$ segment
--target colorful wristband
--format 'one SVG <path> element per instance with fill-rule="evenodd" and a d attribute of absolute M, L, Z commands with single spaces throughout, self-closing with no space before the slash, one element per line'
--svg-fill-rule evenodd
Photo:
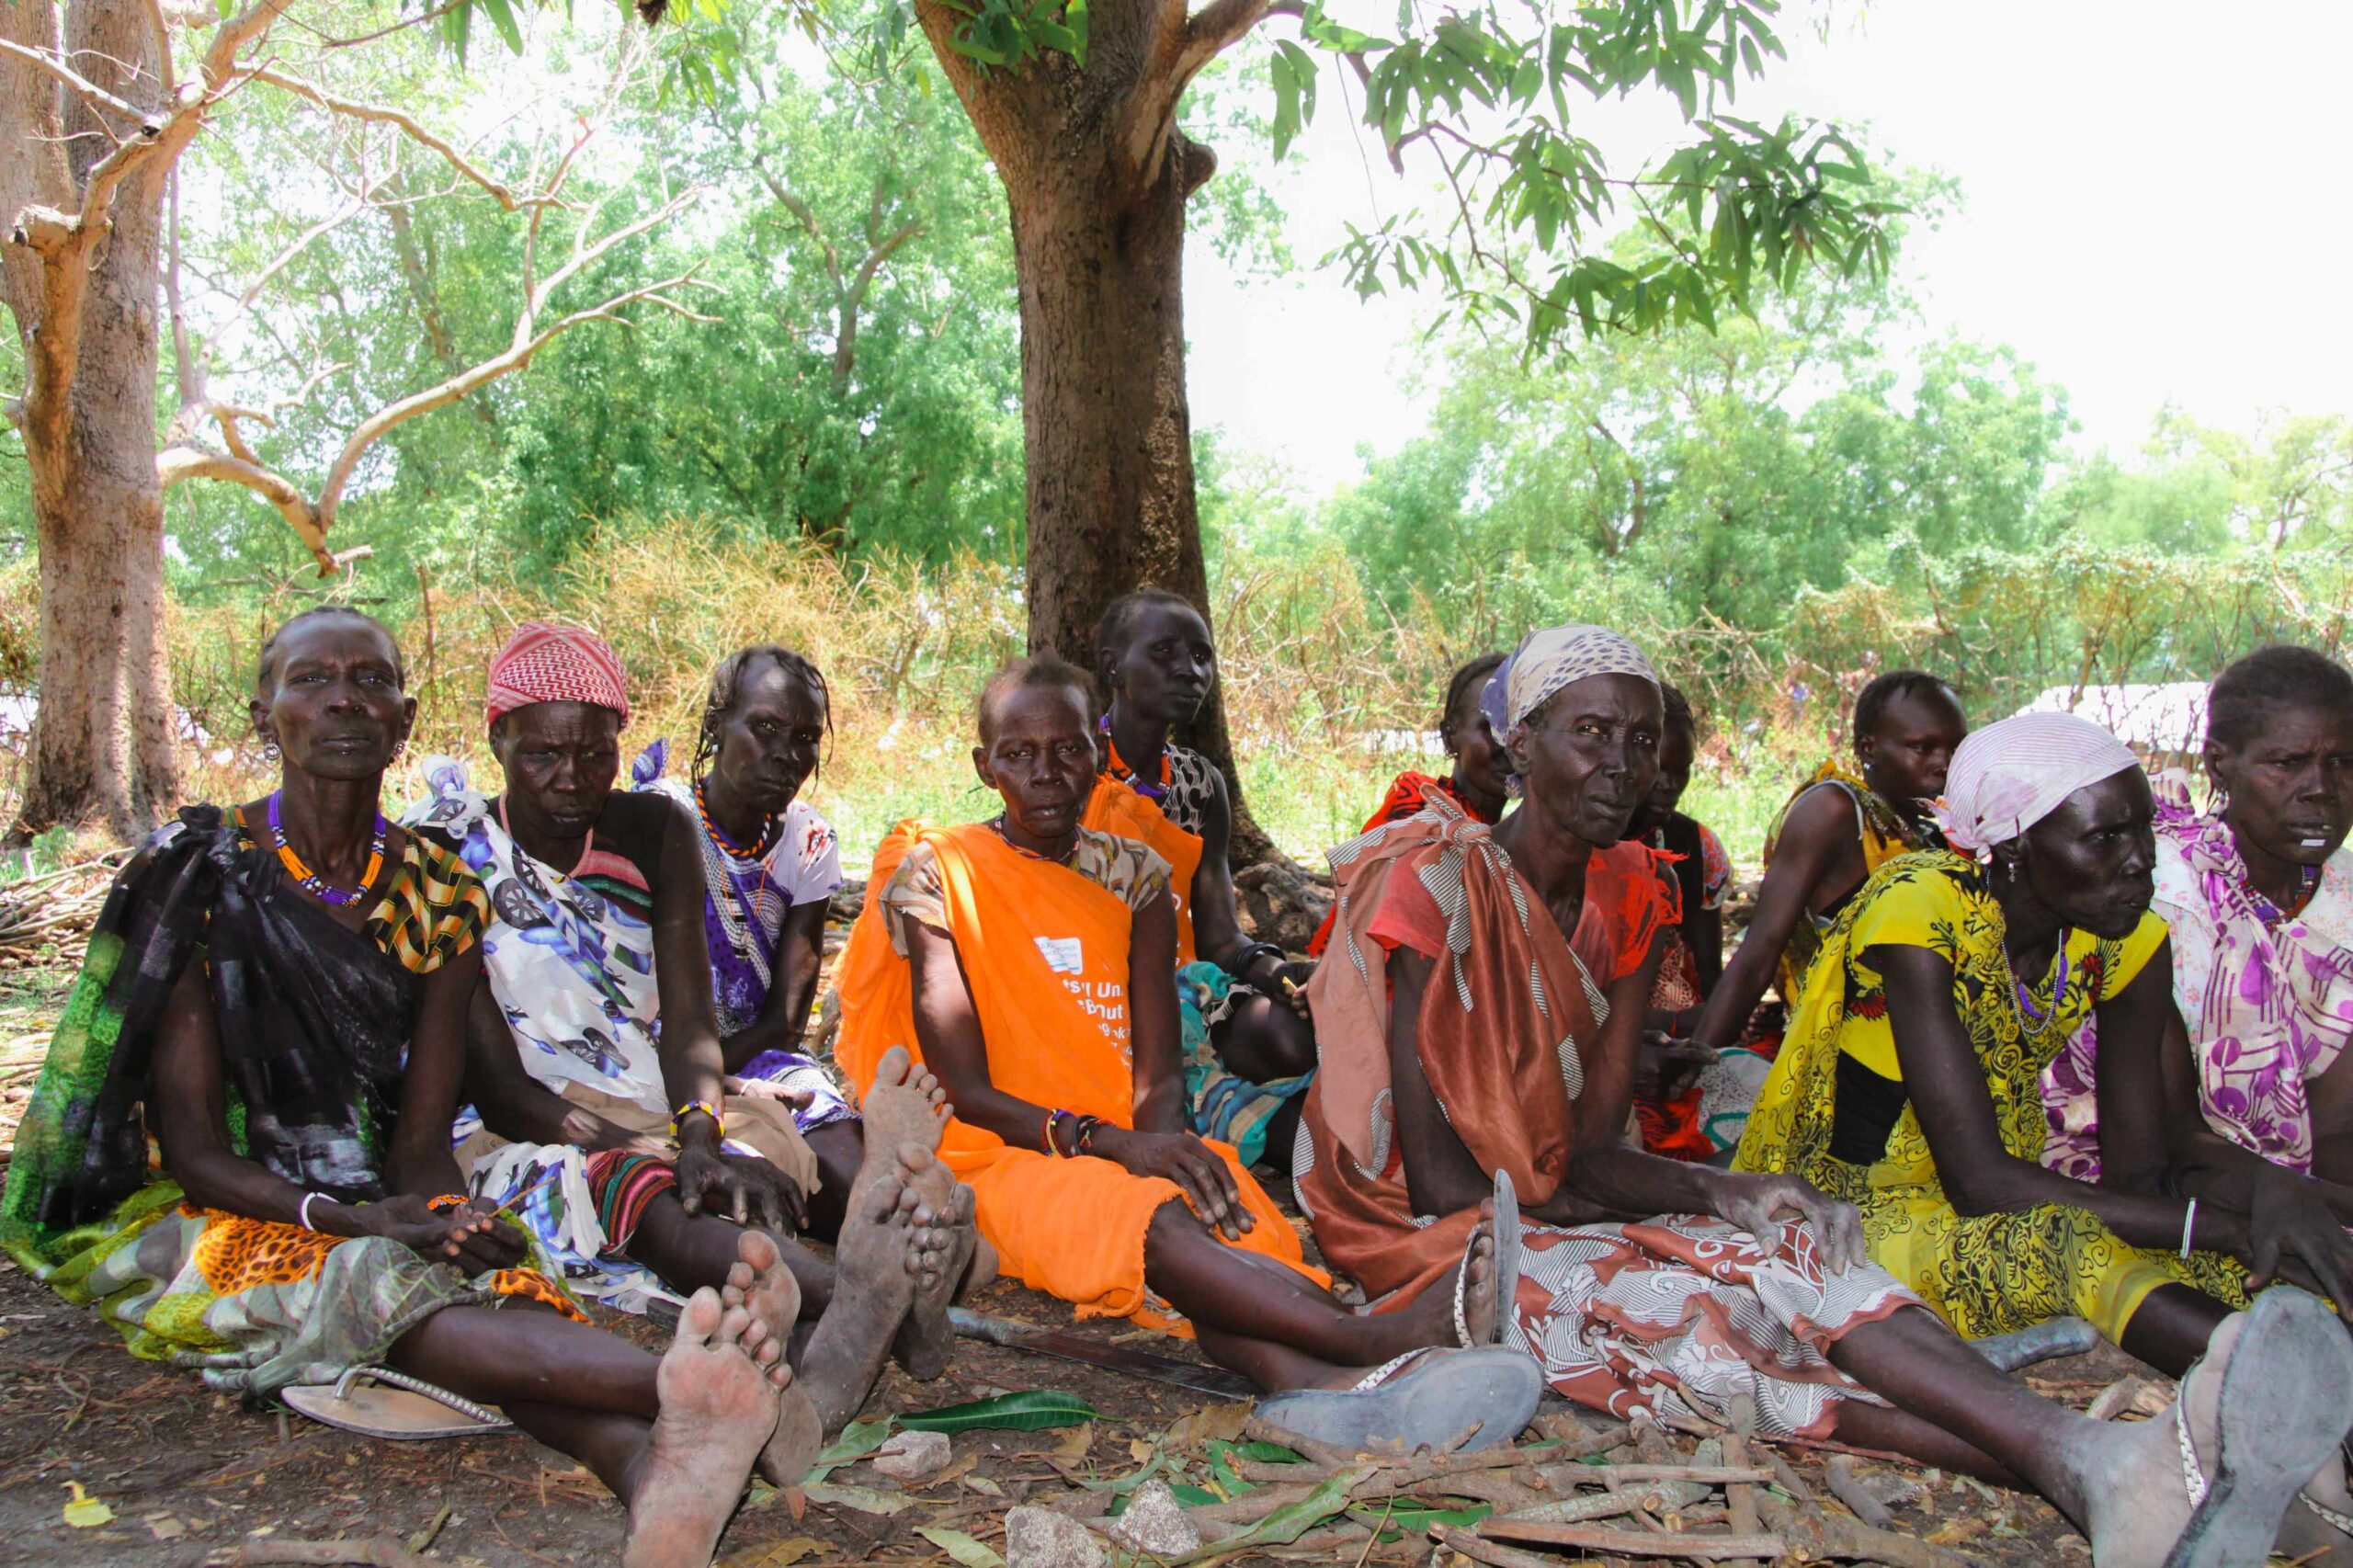
<path fill-rule="evenodd" d="M 673 1142 L 679 1142 L 685 1119 L 694 1113 L 699 1111 L 710 1116 L 720 1137 L 724 1138 L 724 1123 L 721 1109 L 710 1102 L 698 1099 L 687 1103 L 675 1110 L 671 1119 L 670 1131 Z"/>
<path fill-rule="evenodd" d="M 465 1205 L 470 1199 L 465 1194 L 448 1193 L 426 1199 L 427 1210 L 436 1212 Z"/>

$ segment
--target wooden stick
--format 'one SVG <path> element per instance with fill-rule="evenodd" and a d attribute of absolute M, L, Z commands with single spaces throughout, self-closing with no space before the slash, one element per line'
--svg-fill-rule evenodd
<path fill-rule="evenodd" d="M 231 1568 L 268 1564 L 354 1565 L 358 1568 L 441 1568 L 431 1560 L 408 1551 L 395 1537 L 385 1535 L 364 1540 L 317 1542 L 292 1540 L 248 1540 L 226 1560 Z"/>
<path fill-rule="evenodd" d="M 1713 1536 L 1691 1532 L 1641 1533 L 1589 1525 L 1556 1525 L 1492 1517 L 1478 1527 L 1482 1540 L 1495 1537 L 1538 1544 L 1560 1546 L 1620 1556 L 1685 1558 L 1704 1562 L 1779 1558 L 1788 1546 L 1780 1536 L 1761 1534 Z"/>
<path fill-rule="evenodd" d="M 1440 1543 L 1467 1557 L 1494 1568 L 1565 1568 L 1560 1557 L 1522 1551 L 1485 1540 L 1469 1530 L 1434 1522 L 1429 1531 Z"/>
<path fill-rule="evenodd" d="M 1827 1467 L 1827 1483 L 1832 1494 L 1866 1525 L 1878 1529 L 1886 1529 L 1893 1523 L 1893 1517 L 1886 1506 L 1867 1488 L 1847 1456 L 1833 1456 Z"/>
<path fill-rule="evenodd" d="M 1728 1467 L 1745 1465 L 1749 1458 L 1749 1439 L 1755 1430 L 1756 1412 L 1753 1396 L 1744 1392 L 1729 1401 L 1730 1429 L 1722 1439 L 1722 1456 Z M 1727 1526 L 1733 1535 L 1756 1534 L 1761 1524 L 1753 1483 L 1734 1480 L 1726 1482 Z M 1769 1470 L 1759 1474 L 1758 1479 L 1770 1479 Z"/>
<path fill-rule="evenodd" d="M 1768 1524 L 1815 1557 L 1858 1560 L 1884 1564 L 1889 1568 L 1965 1568 L 1970 1560 L 1917 1540 L 1890 1531 L 1877 1529 L 1858 1521 L 1814 1509 L 1801 1517 L 1798 1511 L 1768 1495 L 1759 1501 Z"/>

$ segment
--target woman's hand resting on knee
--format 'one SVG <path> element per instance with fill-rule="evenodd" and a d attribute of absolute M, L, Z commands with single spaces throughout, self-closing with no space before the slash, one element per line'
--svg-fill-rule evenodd
<path fill-rule="evenodd" d="M 1143 1132 L 1106 1125 L 1097 1131 L 1088 1152 L 1120 1165 L 1133 1176 L 1165 1177 L 1178 1186 L 1201 1219 L 1231 1241 L 1256 1228 L 1256 1218 L 1244 1205 L 1231 1169 L 1201 1139 L 1190 1132 Z"/>
<path fill-rule="evenodd" d="M 1832 1272 L 1842 1273 L 1869 1256 L 1860 1226 L 1859 1211 L 1853 1205 L 1832 1199 L 1804 1180 L 1788 1174 L 1717 1173 L 1721 1186 L 1713 1212 L 1750 1233 L 1768 1251 L 1777 1244 L 1779 1223 L 1786 1217 L 1799 1218 L 1809 1226 L 1824 1263 Z"/>
<path fill-rule="evenodd" d="M 2353 1243 L 2313 1183 L 2298 1174 L 2282 1169 L 2274 1176 L 2258 1176 L 2251 1194 L 2251 1212 L 2245 1221 L 2246 1249 L 2241 1256 L 2250 1267 L 2249 1289 L 2259 1289 L 2277 1280 L 2300 1286 L 2333 1302 L 2341 1316 L 2353 1324 Z"/>
<path fill-rule="evenodd" d="M 364 1229 L 361 1233 L 383 1236 L 407 1246 L 432 1261 L 448 1263 L 470 1278 L 486 1271 L 517 1267 L 525 1256 L 526 1244 L 520 1232 L 501 1222 L 491 1206 L 477 1199 L 434 1210 L 422 1197 L 404 1194 L 349 1210 Z"/>

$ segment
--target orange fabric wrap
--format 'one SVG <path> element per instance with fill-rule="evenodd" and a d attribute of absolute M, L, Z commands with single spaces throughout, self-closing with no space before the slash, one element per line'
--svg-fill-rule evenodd
<path fill-rule="evenodd" d="M 1481 824 L 1446 809 L 1390 825 L 1334 856 L 1339 903 L 1334 940 L 1310 987 L 1321 1065 L 1302 1110 L 1315 1156 L 1299 1188 L 1324 1255 L 1381 1304 L 1401 1304 L 1457 1267 L 1477 1213 L 1471 1209 L 1417 1225 L 1391 1114 L 1389 949 L 1369 933 L 1386 896 L 1399 879 L 1460 882 L 1469 949 L 1438 955 L 1424 997 L 1416 1040 L 1421 1067 L 1451 1127 L 1483 1171 L 1507 1170 L 1524 1206 L 1540 1206 L 1555 1193 L 1580 1136 L 1563 1056 L 1580 1063 L 1599 1035 L 1586 992 L 1587 963 L 1603 958 L 1601 986 L 1623 962 L 1622 951 L 1581 958 L 1524 883 L 1513 896 L 1517 875 Z M 1648 941 L 1662 925 L 1665 900 L 1646 851 L 1624 845 L 1593 857 L 1580 937 L 1597 921 L 1620 942 Z"/>
<path fill-rule="evenodd" d="M 1197 952 L 1192 911 L 1194 882 L 1203 857 L 1204 840 L 1170 821 L 1157 804 L 1106 773 L 1099 776 L 1081 821 L 1086 828 L 1144 843 L 1169 863 L 1171 892 L 1176 909 L 1176 956 L 1179 966 L 1197 960 Z"/>
<path fill-rule="evenodd" d="M 1127 994 L 1131 914 L 1120 898 L 1067 869 L 1018 853 L 984 824 L 945 828 L 909 820 L 884 839 L 839 969 L 842 1023 L 835 1058 L 862 1097 L 888 1048 L 904 1044 L 918 1060 L 910 962 L 892 949 L 879 906 L 881 892 L 910 847 L 922 841 L 936 854 L 947 892 L 948 918 L 986 1046 L 989 1080 L 998 1089 L 1044 1108 L 1065 1109 L 1133 1127 L 1133 1085 Z M 1155 1212 L 1183 1193 L 1169 1180 L 1134 1176 L 1107 1159 L 1058 1157 L 1008 1146 L 995 1134 L 956 1119 L 947 1128 L 940 1155 L 975 1192 L 979 1229 L 1022 1283 L 1074 1303 L 1078 1316 L 1127 1316 L 1185 1332 L 1147 1292 L 1143 1277 L 1144 1235 Z M 1311 1276 L 1297 1233 L 1226 1145 L 1213 1142 L 1258 1224 L 1236 1244 Z M 1057 972 L 1039 942 L 1077 940 L 1078 973 Z"/>

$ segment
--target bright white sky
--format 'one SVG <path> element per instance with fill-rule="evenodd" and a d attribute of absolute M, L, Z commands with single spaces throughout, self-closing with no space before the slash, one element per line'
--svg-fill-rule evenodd
<path fill-rule="evenodd" d="M 1938 232 L 1915 232 L 1903 259 L 1935 327 L 2010 345 L 2069 391 L 2082 448 L 2135 449 L 2167 400 L 2208 422 L 2248 427 L 2264 408 L 2353 412 L 2353 297 L 2343 286 L 2342 257 L 2353 228 L 2343 176 L 2343 62 L 2353 54 L 2353 5 L 2345 0 L 2245 0 L 2228 7 L 2175 0 L 1878 0 L 1865 11 L 1844 0 L 1831 38 L 1818 40 L 1794 3 L 1786 17 L 1790 57 L 1740 96 L 1735 112 L 1765 120 L 1793 111 L 1869 127 L 1881 158 L 1947 170 L 1961 180 L 1967 210 Z M 1191 404 L 1196 425 L 1220 426 L 1231 449 L 1277 459 L 1318 494 L 1358 472 L 1360 443 L 1389 451 L 1422 427 L 1412 381 L 1415 334 L 1427 307 L 1392 297 L 1360 304 L 1337 274 L 1312 268 L 1353 222 L 1420 200 L 1427 157 L 1401 181 L 1368 137 L 1360 147 L 1336 74 L 1326 71 L 1317 121 L 1276 181 L 1303 271 L 1282 283 L 1235 278 L 1201 244 L 1187 258 Z M 1595 139 L 1623 173 L 1679 138 L 1676 116 L 1639 104 L 1597 109 Z"/>

